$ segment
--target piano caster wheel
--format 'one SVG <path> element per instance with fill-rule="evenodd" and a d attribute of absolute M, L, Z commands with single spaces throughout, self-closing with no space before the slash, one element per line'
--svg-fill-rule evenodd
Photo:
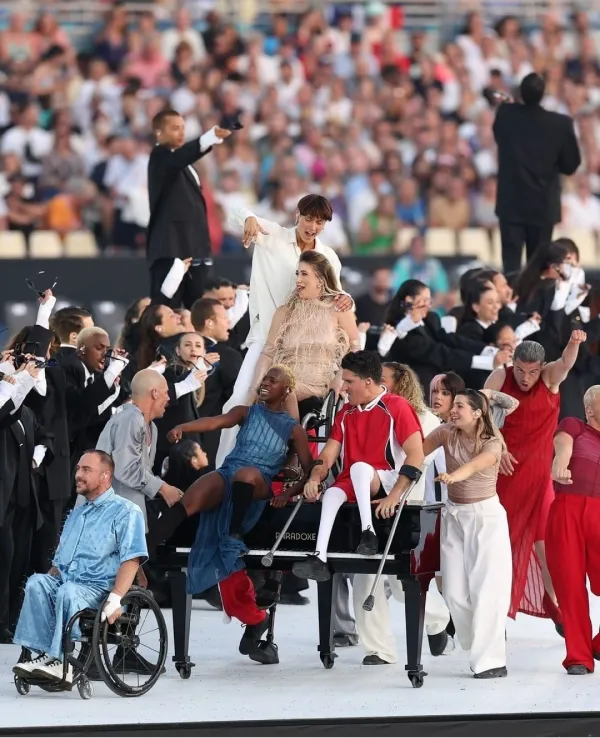
<path fill-rule="evenodd" d="M 329 670 L 333 668 L 335 662 L 335 658 L 337 658 L 337 654 L 333 653 L 327 654 L 321 654 L 320 658 L 325 669 Z"/>
<path fill-rule="evenodd" d="M 418 674 L 420 673 L 414 673 L 408 675 L 413 688 L 421 688 L 424 683 L 424 679 L 425 673 Z"/>
<path fill-rule="evenodd" d="M 191 677 L 192 669 L 193 664 L 189 663 L 185 663 L 181 664 L 176 664 L 176 667 L 181 678 L 181 679 L 186 680 Z"/>

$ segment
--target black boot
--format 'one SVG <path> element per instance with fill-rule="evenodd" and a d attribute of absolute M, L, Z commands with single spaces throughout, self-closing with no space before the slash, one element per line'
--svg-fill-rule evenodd
<path fill-rule="evenodd" d="M 245 630 L 239 645 L 239 652 L 243 655 L 248 655 L 255 650 L 260 640 L 269 627 L 269 618 L 265 617 L 263 621 L 255 625 L 246 625 Z"/>
<path fill-rule="evenodd" d="M 171 538 L 181 523 L 187 519 L 187 511 L 182 503 L 178 502 L 162 514 L 158 520 L 150 529 L 146 536 L 149 559 L 153 558 L 159 545 Z"/>
<path fill-rule="evenodd" d="M 430 651 L 431 655 L 435 657 L 443 655 L 445 650 L 448 643 L 449 636 L 446 630 L 445 630 L 440 633 L 433 635 L 427 635 L 428 639 Z"/>
<path fill-rule="evenodd" d="M 365 665 L 389 665 L 390 662 L 384 660 L 376 654 L 371 654 L 364 657 L 362 664 Z"/>
<path fill-rule="evenodd" d="M 378 550 L 378 538 L 372 529 L 370 528 L 362 532 L 359 544 L 356 550 L 356 554 L 363 556 L 373 556 L 377 554 Z"/>
<path fill-rule="evenodd" d="M 254 485 L 244 482 L 234 481 L 231 488 L 232 500 L 232 514 L 230 524 L 230 535 L 239 539 L 242 539 L 242 525 L 247 512 L 252 504 L 254 496 Z"/>

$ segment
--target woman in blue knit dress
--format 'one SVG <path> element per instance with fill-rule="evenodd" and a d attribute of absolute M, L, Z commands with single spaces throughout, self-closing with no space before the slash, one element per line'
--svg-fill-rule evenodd
<path fill-rule="evenodd" d="M 248 551 L 241 537 L 257 523 L 271 495 L 271 484 L 291 450 L 296 453 L 305 472 L 312 462 L 305 431 L 283 408 L 286 398 L 295 389 L 295 380 L 289 369 L 281 365 L 274 365 L 265 375 L 258 389 L 259 402 L 251 407 L 239 406 L 220 416 L 195 420 L 175 428 L 167 436 L 173 442 L 179 441 L 185 433 L 201 433 L 241 425 L 235 446 L 219 469 L 200 478 L 186 491 L 181 501 L 169 509 L 150 530 L 147 537 L 150 556 L 161 542 L 170 538 L 181 523 L 190 515 L 201 513 L 194 545 L 190 553 L 188 567 L 188 593 L 198 593 L 220 583 L 243 568 L 242 556 Z M 265 612 L 249 609 L 236 596 L 228 609 L 226 594 L 221 586 L 224 608 L 228 615 L 237 617 L 248 625 L 265 624 Z"/>

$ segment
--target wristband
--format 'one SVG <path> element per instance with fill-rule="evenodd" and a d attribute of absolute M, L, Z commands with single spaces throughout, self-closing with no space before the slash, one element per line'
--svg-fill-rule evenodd
<path fill-rule="evenodd" d="M 101 615 L 101 622 L 105 621 L 121 607 L 121 598 L 117 593 L 111 592 L 108 596 Z"/>
<path fill-rule="evenodd" d="M 405 476 L 411 481 L 418 482 L 422 474 L 421 469 L 413 466 L 404 464 L 400 467 L 399 475 Z"/>

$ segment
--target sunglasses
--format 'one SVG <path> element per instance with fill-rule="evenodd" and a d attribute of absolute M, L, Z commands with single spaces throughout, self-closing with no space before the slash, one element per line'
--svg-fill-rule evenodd
<path fill-rule="evenodd" d="M 28 288 L 35 292 L 40 298 L 44 296 L 45 290 L 39 290 L 35 283 L 34 278 L 26 278 L 25 280 Z M 54 281 L 52 285 L 49 289 L 53 291 L 58 282 L 58 278 L 54 276 Z M 45 274 L 45 271 L 41 271 L 36 275 L 35 279 L 39 279 L 40 276 Z"/>

